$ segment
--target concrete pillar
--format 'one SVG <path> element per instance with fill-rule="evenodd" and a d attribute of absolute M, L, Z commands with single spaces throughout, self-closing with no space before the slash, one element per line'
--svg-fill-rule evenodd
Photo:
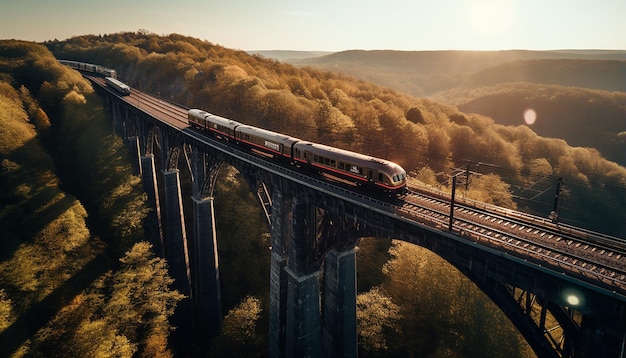
<path fill-rule="evenodd" d="M 156 253 L 159 253 L 161 257 L 165 257 L 164 248 L 164 243 L 163 230 L 161 224 L 161 212 L 159 194 L 153 153 L 142 157 L 141 156 L 142 176 L 142 180 L 144 191 L 146 192 L 148 204 L 153 210 L 145 219 L 144 226 L 146 237 L 153 245 Z"/>
<path fill-rule="evenodd" d="M 270 267 L 270 296 L 269 319 L 268 344 L 268 353 L 269 357 L 277 358 L 285 356 L 285 333 L 287 298 L 287 274 L 285 270 L 287 259 L 285 252 L 285 248 L 288 237 L 288 217 L 289 211 L 288 200 L 286 200 L 280 190 L 275 190 L 272 194 L 272 202 L 271 227 L 270 238 L 272 243 L 272 247 Z"/>
<path fill-rule="evenodd" d="M 314 239 L 313 212 L 304 198 L 294 197 L 292 208 L 292 220 L 288 264 L 286 269 L 288 282 L 287 299 L 286 344 L 285 353 L 286 357 L 318 357 L 322 355 L 320 303 L 319 271 L 309 266 L 310 244 Z"/>
<path fill-rule="evenodd" d="M 174 170 L 162 171 L 163 175 L 164 195 L 164 226 L 165 256 L 168 262 L 170 269 L 170 275 L 175 279 L 173 287 L 190 298 L 191 292 L 191 283 L 189 259 L 188 249 L 180 187 L 179 170 Z"/>
<path fill-rule="evenodd" d="M 193 281 L 194 287 L 194 313 L 200 338 L 210 338 L 218 335 L 221 327 L 222 321 L 221 294 L 218 259 L 217 239 L 215 228 L 214 201 L 212 197 L 203 199 L 192 198 L 193 202 L 193 215 L 195 246 L 196 256 L 194 277 Z"/>
<path fill-rule="evenodd" d="M 334 249 L 330 250 L 325 259 L 324 266 L 323 320 L 323 338 L 324 356 L 329 357 L 357 357 L 357 329 L 356 306 L 357 287 L 356 280 L 356 259 L 357 247 L 340 252 Z"/>

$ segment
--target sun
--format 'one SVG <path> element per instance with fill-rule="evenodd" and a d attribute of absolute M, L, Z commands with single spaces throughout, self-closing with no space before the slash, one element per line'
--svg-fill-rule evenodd
<path fill-rule="evenodd" d="M 497 34 L 505 32 L 511 28 L 513 19 L 513 4 L 511 0 L 467 0 L 468 12 L 468 20 L 471 27 L 477 34 Z"/>

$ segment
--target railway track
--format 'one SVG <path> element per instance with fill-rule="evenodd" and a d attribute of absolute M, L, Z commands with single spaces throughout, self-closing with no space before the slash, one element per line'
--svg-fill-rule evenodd
<path fill-rule="evenodd" d="M 543 227 L 537 224 L 535 219 L 531 220 L 510 217 L 513 211 L 508 216 L 462 205 L 455 208 L 455 218 L 452 231 L 462 237 L 542 265 L 566 270 L 575 275 L 594 279 L 607 285 L 626 290 L 626 245 L 616 239 L 610 242 L 605 235 L 601 235 L 601 240 L 573 235 L 566 235 L 551 226 Z M 449 220 L 450 203 L 442 198 L 412 191 L 401 198 L 405 201 L 398 209 L 399 214 L 406 218 L 411 218 L 447 231 Z"/>
<path fill-rule="evenodd" d="M 132 96 L 134 93 L 134 98 L 139 99 L 143 106 L 148 108 L 151 112 L 155 111 L 159 113 L 159 118 L 164 118 L 164 116 L 171 119 L 177 123 L 184 123 L 185 128 L 188 124 L 187 115 L 187 111 L 181 111 L 181 106 L 173 104 L 165 100 L 159 99 L 152 96 L 136 90 L 134 90 Z"/>
<path fill-rule="evenodd" d="M 187 113 L 186 111 L 181 111 L 182 106 L 171 103 L 164 99 L 160 99 L 133 88 L 130 95 L 126 96 L 121 96 L 121 99 L 134 106 L 167 122 L 174 125 L 179 128 L 183 128 L 188 126 Z M 97 83 L 104 88 L 108 88 L 103 78 L 94 76 L 85 76 L 90 80 Z M 115 91 L 110 90 L 118 95 L 120 94 Z"/>

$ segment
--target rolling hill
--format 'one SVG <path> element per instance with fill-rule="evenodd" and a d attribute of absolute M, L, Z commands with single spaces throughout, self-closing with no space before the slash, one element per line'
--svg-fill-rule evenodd
<path fill-rule="evenodd" d="M 504 51 L 417 51 L 413 52 L 393 51 L 365 51 L 355 50 L 340 52 L 318 57 L 288 61 L 299 66 L 311 66 L 350 75 L 417 96 L 428 96 L 436 101 L 456 106 L 463 112 L 477 113 L 493 118 L 496 123 L 506 125 L 525 125 L 523 114 L 526 109 L 533 108 L 538 115 L 538 119 L 530 128 L 541 136 L 565 139 L 570 145 L 595 148 L 610 160 L 626 166 L 626 101 L 623 94 L 626 90 L 626 51 L 585 50 L 531 51 L 516 50 Z"/>

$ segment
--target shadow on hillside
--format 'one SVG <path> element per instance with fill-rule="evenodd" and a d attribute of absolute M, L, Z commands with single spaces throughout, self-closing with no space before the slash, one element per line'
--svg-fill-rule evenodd
<path fill-rule="evenodd" d="M 63 193 L 57 187 L 47 187 L 31 198 L 22 203 L 7 215 L 7 219 L 3 229 L 11 234 L 13 240 L 3 241 L 1 245 L 0 262 L 11 257 L 11 256 L 21 243 L 31 240 L 48 225 L 69 209 L 75 204 L 76 199 Z M 40 207 L 45 209 L 39 211 Z"/>
<path fill-rule="evenodd" d="M 96 279 L 104 274 L 113 267 L 113 260 L 106 253 L 102 253 L 88 263 L 79 271 L 39 302 L 34 304 L 26 311 L 18 317 L 16 321 L 0 333 L 0 357 L 7 357 L 15 354 L 17 350 L 36 334 L 42 328 L 57 314 L 58 310 L 70 303 L 76 296 L 94 282 Z"/>
<path fill-rule="evenodd" d="M 76 198 L 63 192 L 58 186 L 58 179 L 54 172 L 54 166 L 51 159 L 45 152 L 38 138 L 26 142 L 18 148 L 3 154 L 2 159 L 11 164 L 2 163 L 2 172 L 0 172 L 0 202 L 1 200 L 0 211 L 3 215 L 0 225 L 0 233 L 3 238 L 0 242 L 0 261 L 10 258 L 20 244 L 31 241 L 47 226 L 75 204 Z"/>

